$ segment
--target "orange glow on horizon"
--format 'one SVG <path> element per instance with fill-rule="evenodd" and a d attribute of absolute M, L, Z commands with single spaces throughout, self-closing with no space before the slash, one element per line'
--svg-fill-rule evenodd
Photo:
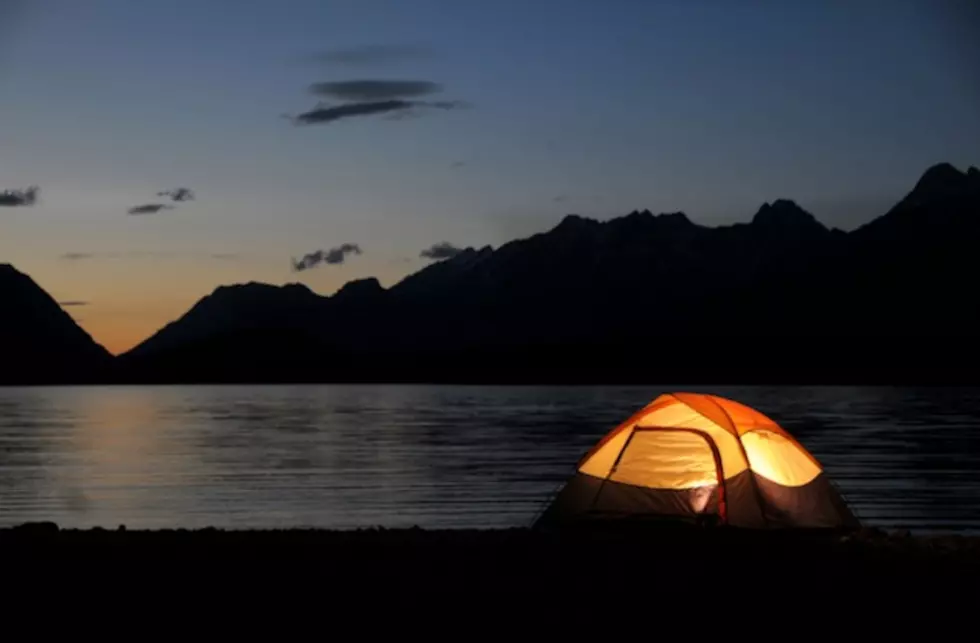
<path fill-rule="evenodd" d="M 84 329 L 93 339 L 114 355 L 119 355 L 133 348 L 147 339 L 164 326 L 182 313 L 178 313 L 173 317 L 147 317 L 140 319 L 130 319 L 108 315 L 97 315 L 93 314 L 79 315 L 78 325 Z"/>
<path fill-rule="evenodd" d="M 141 265 L 125 270 L 107 270 L 101 266 L 98 271 L 82 265 L 77 271 L 50 275 L 43 273 L 28 274 L 58 301 L 73 300 L 85 301 L 85 305 L 63 308 L 93 339 L 114 355 L 122 354 L 140 344 L 168 324 L 179 319 L 199 301 L 220 286 L 256 282 L 275 285 L 302 283 L 315 293 L 325 296 L 332 295 L 348 281 L 369 276 L 344 274 L 338 271 L 322 271 L 299 274 L 279 270 L 277 275 L 261 270 L 258 274 L 243 276 L 244 266 L 222 266 L 224 270 L 217 274 L 200 270 L 200 266 L 184 264 L 171 269 L 150 271 Z M 379 279 L 386 288 L 402 276 L 389 269 L 381 272 Z"/>

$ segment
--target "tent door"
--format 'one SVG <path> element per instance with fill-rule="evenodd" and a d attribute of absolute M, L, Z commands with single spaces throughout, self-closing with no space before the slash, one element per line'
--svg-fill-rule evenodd
<path fill-rule="evenodd" d="M 651 513 L 699 518 L 708 515 L 717 515 L 721 523 L 727 523 L 725 484 L 720 454 L 709 434 L 696 429 L 669 427 L 636 427 L 624 446 L 610 472 L 607 481 L 642 489 Z"/>

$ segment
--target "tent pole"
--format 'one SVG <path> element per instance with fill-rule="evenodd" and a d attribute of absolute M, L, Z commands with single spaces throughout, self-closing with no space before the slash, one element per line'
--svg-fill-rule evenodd
<path fill-rule="evenodd" d="M 600 484 L 599 488 L 596 493 L 590 506 L 588 512 L 592 511 L 606 483 L 614 472 L 633 438 L 636 432 L 636 426 L 630 428 L 631 433 L 611 466 L 609 471 Z"/>
<path fill-rule="evenodd" d="M 742 441 L 741 436 L 738 432 L 738 427 L 727 410 L 715 401 L 715 406 L 725 415 L 734 431 L 734 436 L 738 444 L 741 453 L 746 462 L 750 479 L 761 514 L 765 529 L 769 527 L 768 521 L 765 510 L 765 503 L 758 485 L 749 457 Z"/>
<path fill-rule="evenodd" d="M 762 495 L 748 456 L 747 452 L 742 443 L 740 435 L 735 435 L 738 445 L 747 465 L 747 469 L 760 511 L 765 529 L 769 527 L 768 519 L 766 516 L 764 499 Z"/>

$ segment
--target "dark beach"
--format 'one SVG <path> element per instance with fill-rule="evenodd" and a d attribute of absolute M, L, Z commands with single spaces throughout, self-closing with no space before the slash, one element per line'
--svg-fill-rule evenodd
<path fill-rule="evenodd" d="M 545 533 L 526 529 L 470 530 L 377 529 L 346 531 L 312 530 L 192 530 L 60 529 L 52 523 L 35 523 L 0 531 L 0 557 L 8 582 L 18 574 L 32 582 L 82 578 L 95 587 L 128 588 L 142 597 L 175 591 L 202 593 L 219 602 L 241 594 L 308 603 L 313 589 L 318 600 L 350 601 L 368 596 L 394 608 L 444 601 L 454 605 L 509 602 L 529 607 L 538 618 L 559 609 L 575 611 L 582 600 L 594 610 L 600 603 L 665 600 L 682 603 L 711 587 L 773 603 L 831 596 L 851 607 L 871 596 L 880 609 L 884 595 L 935 602 L 980 578 L 980 536 L 919 536 L 868 529 L 844 535 L 801 531 L 770 532 L 720 528 L 662 527 L 627 531 Z"/>

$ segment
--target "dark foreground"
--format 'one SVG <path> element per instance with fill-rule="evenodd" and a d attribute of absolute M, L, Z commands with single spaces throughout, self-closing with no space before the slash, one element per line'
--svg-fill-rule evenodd
<path fill-rule="evenodd" d="M 487 626 L 513 619 L 529 627 L 576 628 L 578 622 L 638 611 L 649 615 L 621 626 L 633 629 L 676 610 L 701 614 L 701 624 L 686 621 L 685 628 L 718 626 L 711 620 L 744 609 L 743 619 L 799 612 L 859 620 L 887 612 L 891 621 L 877 623 L 876 630 L 902 631 L 896 617 L 908 618 L 898 605 L 914 601 L 917 617 L 942 614 L 944 625 L 974 614 L 967 600 L 980 589 L 980 537 L 915 537 L 871 531 L 848 535 L 809 533 L 763 533 L 721 529 L 663 528 L 614 533 L 540 533 L 523 529 L 478 531 L 372 530 L 338 532 L 315 530 L 253 531 L 192 531 L 62 530 L 49 523 L 0 530 L 0 562 L 7 587 L 29 588 L 50 600 L 53 588 L 71 588 L 90 598 L 108 592 L 127 600 L 165 608 L 173 618 L 189 618 L 174 602 L 196 606 L 212 617 L 226 608 L 237 610 L 228 627 L 251 627 L 241 617 L 244 604 L 262 605 L 251 617 L 279 608 L 309 617 L 339 619 L 378 631 L 400 625 L 394 614 L 409 613 L 415 621 L 446 626 L 447 620 L 476 610 L 493 615 Z M 364 608 L 375 615 L 362 621 Z"/>

